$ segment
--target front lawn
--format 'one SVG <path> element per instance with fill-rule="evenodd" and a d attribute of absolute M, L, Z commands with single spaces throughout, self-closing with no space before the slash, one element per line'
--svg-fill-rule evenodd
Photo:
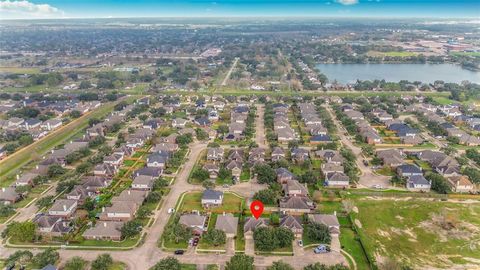
<path fill-rule="evenodd" d="M 232 193 L 228 193 L 224 193 L 223 204 L 217 207 L 212 207 L 208 210 L 215 213 L 231 212 L 232 213 L 239 212 L 242 210 L 244 203 L 244 199 Z M 201 211 L 205 210 L 201 204 L 202 192 L 191 192 L 187 193 L 183 196 L 183 200 L 180 207 L 180 212 L 190 212 L 194 210 Z"/>

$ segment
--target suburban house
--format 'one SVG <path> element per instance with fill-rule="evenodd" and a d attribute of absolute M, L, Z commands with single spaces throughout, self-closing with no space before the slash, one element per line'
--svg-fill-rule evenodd
<path fill-rule="evenodd" d="M 66 198 L 70 200 L 76 200 L 80 206 L 81 205 L 82 205 L 85 201 L 88 196 L 89 198 L 89 194 L 85 187 L 84 187 L 80 185 L 75 185 L 71 192 L 67 194 Z"/>
<path fill-rule="evenodd" d="M 135 214 L 139 207 L 136 203 L 129 201 L 112 201 L 112 206 L 102 208 L 102 212 L 100 214 L 100 220 L 105 221 L 129 221 L 133 219 Z"/>
<path fill-rule="evenodd" d="M 218 191 L 210 189 L 206 189 L 203 193 L 201 199 L 201 204 L 206 208 L 213 206 L 218 206 L 222 204 L 224 195 L 222 191 Z"/>
<path fill-rule="evenodd" d="M 283 185 L 283 189 L 285 193 L 286 196 L 308 196 L 309 193 L 308 192 L 307 188 L 302 184 L 296 180 L 287 180 L 285 184 Z"/>
<path fill-rule="evenodd" d="M 285 168 L 278 168 L 277 170 L 276 168 L 277 182 L 281 184 L 286 184 L 288 180 L 292 180 L 296 179 L 295 175 Z"/>
<path fill-rule="evenodd" d="M 201 235 L 206 229 L 205 225 L 207 217 L 203 215 L 195 214 L 184 214 L 180 216 L 179 223 L 180 224 L 192 229 L 194 235 Z"/>
<path fill-rule="evenodd" d="M 176 118 L 172 120 L 172 127 L 177 128 L 184 128 L 187 124 L 187 120 L 180 118 Z"/>
<path fill-rule="evenodd" d="M 68 219 L 73 216 L 75 212 L 78 205 L 78 202 L 75 200 L 63 199 L 59 199 L 57 200 L 56 200 L 52 207 L 48 210 L 48 214 L 51 216 L 62 217 L 60 218 Z"/>
<path fill-rule="evenodd" d="M 426 192 L 430 191 L 431 185 L 431 181 L 429 181 L 422 175 L 413 175 L 413 176 L 408 177 L 406 186 L 408 190 L 413 191 L 419 191 Z"/>
<path fill-rule="evenodd" d="M 462 193 L 471 192 L 475 190 L 475 185 L 469 180 L 468 176 L 462 175 L 458 175 L 460 176 L 452 176 L 447 178 L 447 182 L 453 191 L 458 193 Z"/>
<path fill-rule="evenodd" d="M 38 176 L 38 174 L 32 173 L 27 172 L 27 173 L 22 174 L 22 176 L 17 175 L 17 180 L 16 178 L 15 185 L 16 187 L 21 186 L 33 186 L 33 179 Z"/>
<path fill-rule="evenodd" d="M 136 190 L 140 190 L 149 191 L 153 189 L 153 185 L 155 181 L 155 178 L 150 176 L 142 175 L 140 175 L 135 177 L 132 183 L 132 189 Z"/>
<path fill-rule="evenodd" d="M 236 236 L 237 232 L 239 218 L 234 216 L 230 213 L 225 214 L 225 213 L 217 216 L 216 224 L 215 225 L 215 229 L 219 230 L 224 231 L 227 237 L 232 238 Z"/>
<path fill-rule="evenodd" d="M 206 170 L 209 174 L 209 178 L 212 179 L 216 179 L 218 176 L 220 169 L 220 167 L 216 164 L 204 164 L 203 169 Z"/>
<path fill-rule="evenodd" d="M 219 147 L 215 148 L 208 148 L 207 153 L 207 161 L 218 162 L 222 162 L 224 157 L 224 149 Z"/>
<path fill-rule="evenodd" d="M 250 239 L 254 238 L 253 237 L 253 232 L 258 228 L 263 227 L 267 227 L 269 224 L 269 220 L 266 218 L 262 218 L 256 219 L 252 217 L 248 217 L 245 219 L 244 226 L 244 237 Z"/>
<path fill-rule="evenodd" d="M 169 154 L 164 152 L 161 154 L 157 152 L 157 153 L 150 154 L 147 158 L 147 167 L 152 167 L 165 169 L 169 156 Z"/>
<path fill-rule="evenodd" d="M 95 225 L 87 229 L 82 235 L 85 239 L 92 240 L 107 240 L 120 241 L 122 233 L 121 234 L 121 229 L 125 223 L 118 221 L 98 221 Z"/>
<path fill-rule="evenodd" d="M 315 209 L 315 205 L 308 197 L 300 196 L 292 196 L 288 197 L 283 197 L 280 201 L 280 211 L 284 212 L 293 213 L 308 213 L 312 210 Z"/>
<path fill-rule="evenodd" d="M 415 175 L 423 175 L 422 169 L 419 167 L 413 164 L 404 164 L 397 167 L 397 172 L 398 176 L 403 177 L 409 177 Z"/>
<path fill-rule="evenodd" d="M 21 199 L 20 195 L 16 192 L 14 187 L 2 187 L 0 190 L 0 204 L 9 205 L 9 204 L 13 204 L 19 200 Z"/>
<path fill-rule="evenodd" d="M 342 172 L 332 172 L 326 174 L 325 181 L 326 186 L 333 187 L 349 187 L 349 177 Z"/>
<path fill-rule="evenodd" d="M 285 159 L 286 155 L 284 150 L 280 147 L 276 146 L 278 147 L 274 147 L 271 154 L 271 158 L 273 162 L 280 161 L 278 160 Z"/>
<path fill-rule="evenodd" d="M 310 221 L 315 223 L 322 224 L 326 225 L 329 229 L 332 234 L 339 234 L 340 232 L 340 225 L 337 216 L 334 214 L 309 214 L 308 217 Z"/>
<path fill-rule="evenodd" d="M 303 226 L 301 221 L 299 217 L 295 217 L 290 215 L 284 215 L 280 220 L 279 226 L 282 227 L 288 228 L 289 229 L 294 233 L 295 237 L 301 237 L 303 233 Z"/>
<path fill-rule="evenodd" d="M 68 221 L 62 219 L 61 217 L 42 214 L 35 216 L 33 221 L 36 225 L 36 232 L 44 236 L 53 237 L 59 237 L 68 233 L 73 230 Z"/>

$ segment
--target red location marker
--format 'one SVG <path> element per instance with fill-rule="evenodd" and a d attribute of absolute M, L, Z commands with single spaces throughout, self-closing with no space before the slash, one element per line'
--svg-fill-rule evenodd
<path fill-rule="evenodd" d="M 256 200 L 252 202 L 250 206 L 250 209 L 253 215 L 257 220 L 261 215 L 263 213 L 264 207 L 263 203 L 260 201 Z"/>

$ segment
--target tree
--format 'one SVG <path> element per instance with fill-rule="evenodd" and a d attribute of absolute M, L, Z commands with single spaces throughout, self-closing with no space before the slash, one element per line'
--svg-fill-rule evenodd
<path fill-rule="evenodd" d="M 308 266 L 304 267 L 304 270 L 349 270 L 349 267 L 345 266 L 341 264 L 338 264 L 330 266 L 325 265 L 317 262 L 318 263 L 307 265 Z"/>
<path fill-rule="evenodd" d="M 267 267 L 267 270 L 294 270 L 294 268 L 288 264 L 283 262 L 284 261 L 275 261 L 271 266 Z"/>
<path fill-rule="evenodd" d="M 18 250 L 12 254 L 6 259 L 5 264 L 7 266 L 12 266 L 17 263 L 21 266 L 24 266 L 28 264 L 32 260 L 33 256 L 33 255 L 30 251 L 26 250 Z"/>
<path fill-rule="evenodd" d="M 170 223 L 165 229 L 164 236 L 166 240 L 170 241 L 174 241 L 175 243 L 184 242 L 188 241 L 191 236 L 192 232 L 190 228 L 183 225 L 179 224 L 179 216 L 176 215 L 174 218 L 174 222 Z"/>
<path fill-rule="evenodd" d="M 121 230 L 122 238 L 129 238 L 133 237 L 137 235 L 141 232 L 142 228 L 142 224 L 137 220 L 132 220 L 127 222 L 122 226 Z"/>
<path fill-rule="evenodd" d="M 28 221 L 24 222 L 18 222 L 14 221 L 8 225 L 6 230 L 7 236 L 12 238 L 12 240 L 22 242 L 29 242 L 34 240 L 35 236 L 36 224 L 32 222 Z"/>
<path fill-rule="evenodd" d="M 317 178 L 313 172 L 311 171 L 307 171 L 306 173 L 300 176 L 299 181 L 299 182 L 303 183 L 314 184 L 317 182 Z"/>
<path fill-rule="evenodd" d="M 166 258 L 165 258 L 156 263 L 150 270 L 179 270 L 181 269 L 181 265 L 177 259 L 173 257 L 168 257 Z"/>
<path fill-rule="evenodd" d="M 231 179 L 232 177 L 231 171 L 223 167 L 219 169 L 218 177 L 221 179 L 225 180 L 227 179 Z"/>
<path fill-rule="evenodd" d="M 209 139 L 209 135 L 208 134 L 205 130 L 198 128 L 195 130 L 197 139 L 201 141 L 204 141 Z"/>
<path fill-rule="evenodd" d="M 207 180 L 208 181 L 203 181 L 202 186 L 206 189 L 214 189 L 215 187 L 215 183 L 213 181 Z"/>
<path fill-rule="evenodd" d="M 295 237 L 292 231 L 289 229 L 285 227 L 278 227 L 274 229 L 274 236 L 278 245 L 278 247 L 282 248 L 284 247 L 291 246 L 293 241 Z"/>
<path fill-rule="evenodd" d="M 195 179 L 196 179 L 201 182 L 202 182 L 209 178 L 209 172 L 203 169 L 199 168 L 192 173 L 192 177 Z"/>
<path fill-rule="evenodd" d="M 154 191 L 150 193 L 149 194 L 145 199 L 146 202 L 149 203 L 155 203 L 160 201 L 162 197 L 162 195 L 161 193 L 157 191 Z"/>
<path fill-rule="evenodd" d="M 430 172 L 425 175 L 425 178 L 430 181 L 431 181 L 431 189 L 434 190 L 439 193 L 444 194 L 451 192 L 451 189 L 447 182 L 447 180 L 441 175 L 436 173 Z"/>
<path fill-rule="evenodd" d="M 276 241 L 277 240 L 274 234 L 274 229 L 269 227 L 260 227 L 255 230 L 253 235 L 255 247 L 256 250 L 263 251 L 271 251 L 275 249 L 278 245 Z"/>
<path fill-rule="evenodd" d="M 80 111 L 74 110 L 72 111 L 71 111 L 69 115 L 71 116 L 69 117 L 76 119 L 74 118 L 79 118 L 82 114 Z"/>
<path fill-rule="evenodd" d="M 229 259 L 231 260 L 227 262 L 225 266 L 225 270 L 254 270 L 254 265 L 253 267 L 254 259 L 254 258 L 250 256 L 243 254 L 237 254 L 233 256 Z"/>
<path fill-rule="evenodd" d="M 269 189 L 265 189 L 259 191 L 254 194 L 253 199 L 261 201 L 263 204 L 270 205 L 276 204 L 276 194 L 273 190 Z"/>
<path fill-rule="evenodd" d="M 304 227 L 304 233 L 307 237 L 313 241 L 328 244 L 331 242 L 331 236 L 328 228 L 325 224 L 309 222 Z"/>
<path fill-rule="evenodd" d="M 36 206 L 40 209 L 45 208 L 49 206 L 53 203 L 54 196 L 52 195 L 50 196 L 46 196 L 39 199 L 35 202 Z"/>
<path fill-rule="evenodd" d="M 37 254 L 33 257 L 32 261 L 36 268 L 40 268 L 40 269 L 50 264 L 53 265 L 58 261 L 60 256 L 58 252 L 52 248 L 48 248 L 45 250 Z"/>
<path fill-rule="evenodd" d="M 53 164 L 48 167 L 48 173 L 47 171 L 48 176 L 52 178 L 60 175 L 64 174 L 67 170 L 60 165 L 58 164 Z"/>
<path fill-rule="evenodd" d="M 0 217 L 7 217 L 15 213 L 15 208 L 11 205 L 4 204 L 0 204 Z"/>
<path fill-rule="evenodd" d="M 187 145 L 193 142 L 192 135 L 190 134 L 185 134 L 183 135 L 177 136 L 176 141 L 180 146 L 185 145 Z"/>
<path fill-rule="evenodd" d="M 215 246 L 217 246 L 222 245 L 226 243 L 226 235 L 224 231 L 216 229 L 209 229 L 203 236 L 206 241 L 211 244 Z"/>
<path fill-rule="evenodd" d="M 111 255 L 107 254 L 101 254 L 91 263 L 91 267 L 92 269 L 101 270 L 108 270 L 109 268 L 113 263 L 113 259 L 112 259 Z"/>
<path fill-rule="evenodd" d="M 268 184 L 272 183 L 276 181 L 276 174 L 275 170 L 268 165 L 264 164 L 262 165 L 256 165 L 254 169 L 254 173 L 257 174 L 257 179 L 258 183 L 263 184 Z"/>
<path fill-rule="evenodd" d="M 83 270 L 86 268 L 87 262 L 85 260 L 78 256 L 75 256 L 66 262 L 63 268 L 65 270 Z"/>

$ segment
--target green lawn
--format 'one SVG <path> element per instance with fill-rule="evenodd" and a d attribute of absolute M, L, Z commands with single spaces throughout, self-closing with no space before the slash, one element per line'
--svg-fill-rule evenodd
<path fill-rule="evenodd" d="M 435 201 L 428 201 L 412 199 L 408 201 L 396 201 L 387 199 L 375 200 L 357 199 L 355 203 L 359 210 L 358 214 L 352 213 L 353 218 L 358 219 L 362 227 L 357 226 L 360 237 L 370 257 L 374 257 L 374 254 L 379 254 L 384 257 L 393 258 L 415 268 L 453 268 L 454 264 L 464 264 L 468 259 L 472 262 L 476 261 L 476 265 L 480 267 L 480 203 L 465 204 L 459 203 Z M 445 224 L 441 221 L 446 220 L 450 222 Z M 452 226 L 447 229 L 443 226 Z"/>
<path fill-rule="evenodd" d="M 387 166 L 385 166 L 377 170 L 375 170 L 376 173 L 381 175 L 388 176 L 393 176 L 395 175 L 395 171 L 393 171 L 391 167 Z"/>
<path fill-rule="evenodd" d="M 357 265 L 357 270 L 371 270 L 366 256 L 361 246 L 360 242 L 357 238 L 355 232 L 352 230 L 350 220 L 346 217 L 338 217 L 341 226 L 340 231 L 340 236 L 339 238 L 342 249 L 351 255 L 354 259 Z"/>
<path fill-rule="evenodd" d="M 216 213 L 229 212 L 240 212 L 244 204 L 244 199 L 237 196 L 231 193 L 224 193 L 223 205 L 217 207 L 211 208 L 209 210 Z M 202 192 L 192 192 L 187 194 L 183 197 L 183 201 L 180 207 L 180 212 L 190 212 L 194 210 L 203 211 L 205 210 L 201 204 Z"/>

